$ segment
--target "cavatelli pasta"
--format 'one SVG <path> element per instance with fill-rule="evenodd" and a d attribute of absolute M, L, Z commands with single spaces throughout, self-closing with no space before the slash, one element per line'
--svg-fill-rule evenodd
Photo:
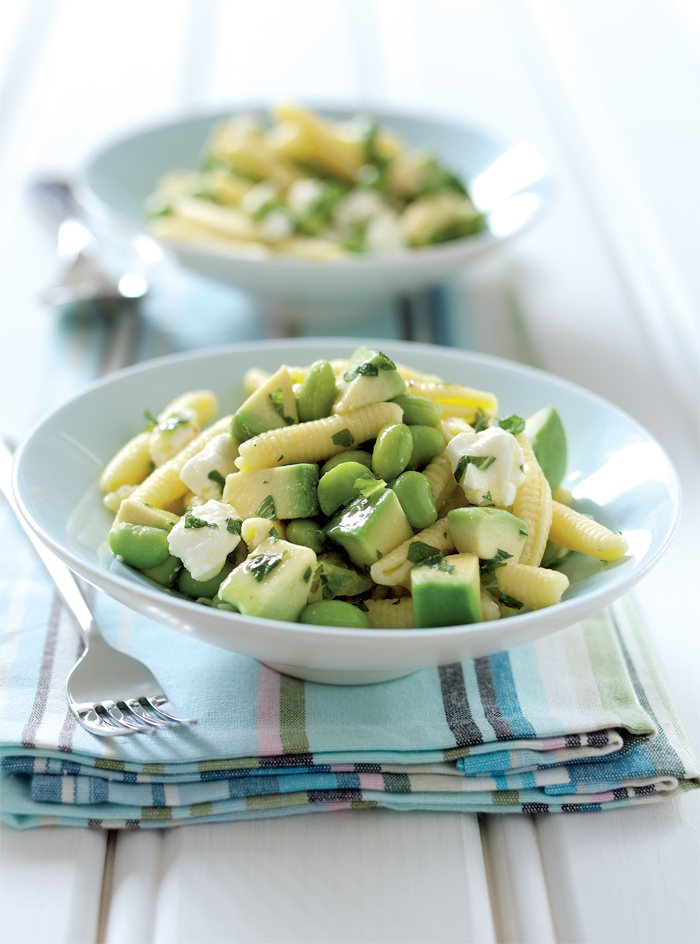
<path fill-rule="evenodd" d="M 624 556 L 628 548 L 627 542 L 622 534 L 613 532 L 598 522 L 555 500 L 552 504 L 553 513 L 549 539 L 563 547 L 606 561 L 614 561 Z"/>
<path fill-rule="evenodd" d="M 305 462 L 321 461 L 375 437 L 384 425 L 401 422 L 403 412 L 398 404 L 382 402 L 320 419 L 268 431 L 244 442 L 239 448 L 239 458 L 235 461 L 241 471 L 252 471 L 281 465 Z"/>
<path fill-rule="evenodd" d="M 213 437 L 229 430 L 232 417 L 229 415 L 212 424 L 191 442 L 178 454 L 150 474 L 131 495 L 133 499 L 162 508 L 168 507 L 186 494 L 188 490 L 186 485 L 180 480 L 180 472 L 186 462 L 200 451 Z"/>
<path fill-rule="evenodd" d="M 393 599 L 386 598 L 381 600 L 371 599 L 365 601 L 369 623 L 372 628 L 395 629 L 414 627 L 414 623 L 412 599 L 408 597 Z"/>
<path fill-rule="evenodd" d="M 552 508 L 551 489 L 539 465 L 526 435 L 522 432 L 517 439 L 523 451 L 524 461 L 524 479 L 518 488 L 512 508 L 513 514 L 525 521 L 528 527 L 528 533 L 520 558 L 522 564 L 538 566 L 542 559 L 548 538 L 552 519 Z"/>
<path fill-rule="evenodd" d="M 569 585 L 569 579 L 562 573 L 557 571 L 521 563 L 509 563 L 495 571 L 496 581 L 500 591 L 531 609 L 537 609 L 553 605 L 558 602 Z"/>
<path fill-rule="evenodd" d="M 423 473 L 429 482 L 434 500 L 438 513 L 456 489 L 457 485 L 447 454 L 443 451 L 424 468 Z"/>
<path fill-rule="evenodd" d="M 498 411 L 498 401 L 494 394 L 454 384 L 417 381 L 409 380 L 406 386 L 406 393 L 422 396 L 434 400 L 441 408 L 444 417 L 459 417 L 472 424 L 480 413 L 492 419 Z"/>
<path fill-rule="evenodd" d="M 445 516 L 430 526 L 404 542 L 370 567 L 370 575 L 375 583 L 387 586 L 410 587 L 410 573 L 414 565 L 408 558 L 410 546 L 416 542 L 420 542 L 438 550 L 443 554 L 447 554 L 455 550 L 455 545 Z"/>

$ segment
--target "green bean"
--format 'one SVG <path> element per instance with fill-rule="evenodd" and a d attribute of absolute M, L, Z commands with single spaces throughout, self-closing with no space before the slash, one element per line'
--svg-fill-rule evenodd
<path fill-rule="evenodd" d="M 445 449 L 445 443 L 439 431 L 432 426 L 420 425 L 415 425 L 410 427 L 413 443 L 412 452 L 407 466 L 411 469 L 419 469 L 424 467 Z"/>
<path fill-rule="evenodd" d="M 174 583 L 180 571 L 181 565 L 180 559 L 170 554 L 164 562 L 155 567 L 143 570 L 144 574 L 157 583 L 165 587 L 171 587 Z"/>
<path fill-rule="evenodd" d="M 437 519 L 438 515 L 429 480 L 422 473 L 415 471 L 405 471 L 391 485 L 411 526 L 415 530 L 422 530 L 434 523 Z"/>
<path fill-rule="evenodd" d="M 221 583 L 234 567 L 231 563 L 226 562 L 218 574 L 207 580 L 196 580 L 187 569 L 183 567 L 178 579 L 178 590 L 185 595 L 194 598 L 202 597 L 211 598 L 215 596 Z"/>
<path fill-rule="evenodd" d="M 355 462 L 345 462 L 338 465 L 321 477 L 318 487 L 318 499 L 321 509 L 325 515 L 329 516 L 341 506 L 356 497 L 359 493 L 354 484 L 360 479 L 373 479 L 372 475 L 363 464 Z"/>
<path fill-rule="evenodd" d="M 424 425 L 434 427 L 439 425 L 441 418 L 441 411 L 439 406 L 433 401 L 427 398 L 415 395 L 406 394 L 395 397 L 392 402 L 396 403 L 403 409 L 403 422 L 408 425 Z"/>
<path fill-rule="evenodd" d="M 109 532 L 109 545 L 114 554 L 122 557 L 125 563 L 140 569 L 149 569 L 165 562 L 169 555 L 168 536 L 164 530 L 157 528 L 126 523 L 121 523 Z"/>
<path fill-rule="evenodd" d="M 313 363 L 301 387 L 297 402 L 299 418 L 302 422 L 320 419 L 330 415 L 333 403 L 337 395 L 335 376 L 329 361 L 320 360 Z"/>
<path fill-rule="evenodd" d="M 286 540 L 294 544 L 306 546 L 318 553 L 322 550 L 325 542 L 325 536 L 323 531 L 319 524 L 313 519 L 300 519 L 302 518 L 289 521 L 286 528 Z"/>
<path fill-rule="evenodd" d="M 337 600 L 328 600 L 313 603 L 306 606 L 299 617 L 299 622 L 303 623 L 339 627 L 362 628 L 369 628 L 369 623 L 366 614 L 358 607 L 346 602 Z"/>
<path fill-rule="evenodd" d="M 372 470 L 381 478 L 387 481 L 396 477 L 406 468 L 412 455 L 413 441 L 410 428 L 402 423 L 388 425 L 382 428 L 377 436 L 372 456 Z"/>
<path fill-rule="evenodd" d="M 323 475 L 340 464 L 347 462 L 358 462 L 362 464 L 368 469 L 371 467 L 371 455 L 367 452 L 358 449 L 352 450 L 352 449 L 340 453 L 328 459 L 321 467 L 320 474 Z"/>

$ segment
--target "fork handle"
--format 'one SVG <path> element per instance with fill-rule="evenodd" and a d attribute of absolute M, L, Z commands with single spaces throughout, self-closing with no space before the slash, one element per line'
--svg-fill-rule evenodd
<path fill-rule="evenodd" d="M 11 473 L 13 460 L 12 452 L 6 443 L 0 437 L 0 490 L 5 497 L 10 507 L 51 577 L 61 598 L 74 617 L 86 644 L 94 639 L 98 633 L 91 610 L 77 582 L 69 568 L 36 536 L 24 518 L 12 488 Z"/>

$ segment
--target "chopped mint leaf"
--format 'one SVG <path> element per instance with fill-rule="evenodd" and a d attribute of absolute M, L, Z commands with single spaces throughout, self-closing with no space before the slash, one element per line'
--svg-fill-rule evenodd
<path fill-rule="evenodd" d="M 463 477 L 467 467 L 470 464 L 481 470 L 487 470 L 497 459 L 493 456 L 481 456 L 463 455 L 460 458 L 454 474 L 457 482 L 460 482 Z"/>
<path fill-rule="evenodd" d="M 493 504 L 493 499 L 490 491 L 489 489 L 482 497 L 482 504 L 485 503 L 489 502 Z"/>
<path fill-rule="evenodd" d="M 271 571 L 281 563 L 282 557 L 278 555 L 261 554 L 250 558 L 246 561 L 245 569 L 249 573 L 259 582 L 263 580 Z"/>
<path fill-rule="evenodd" d="M 350 382 L 359 376 L 368 376 L 377 377 L 380 370 L 396 370 L 396 363 L 383 352 L 377 352 L 365 361 L 361 363 L 351 371 L 345 374 L 344 378 L 346 382 Z"/>
<path fill-rule="evenodd" d="M 441 563 L 443 559 L 442 552 L 437 548 L 421 541 L 415 541 L 410 544 L 407 553 L 407 559 L 416 565 L 434 566 Z"/>
<path fill-rule="evenodd" d="M 158 425 L 158 418 L 148 409 L 144 411 L 144 415 L 148 423 L 146 431 L 152 430 L 151 429 Z"/>
<path fill-rule="evenodd" d="M 476 433 L 480 432 L 490 427 L 490 420 L 486 413 L 480 409 L 477 409 L 473 423 L 471 425 Z"/>
<path fill-rule="evenodd" d="M 284 409 L 284 393 L 281 387 L 268 395 L 274 410 L 283 420 L 286 425 L 291 425 L 295 422 L 293 418 L 285 414 Z"/>
<path fill-rule="evenodd" d="M 489 575 L 494 573 L 496 569 L 505 566 L 506 561 L 512 557 L 513 555 L 503 549 L 498 548 L 496 554 L 493 558 L 487 559 L 481 562 L 480 569 L 482 575 Z"/>
<path fill-rule="evenodd" d="M 391 605 L 396 606 L 398 606 L 400 603 L 400 598 L 396 598 L 398 599 L 393 600 Z"/>
<path fill-rule="evenodd" d="M 459 483 L 463 477 L 467 467 L 469 463 L 469 456 L 464 455 L 460 457 L 456 468 L 454 474 L 455 480 Z"/>
<path fill-rule="evenodd" d="M 262 501 L 256 511 L 257 516 L 269 519 L 275 519 L 277 516 L 274 500 L 272 495 L 267 495 Z"/>
<path fill-rule="evenodd" d="M 502 592 L 496 587 L 488 587 L 488 592 L 496 599 L 504 605 L 512 609 L 519 610 L 523 608 L 522 602 Z"/>
<path fill-rule="evenodd" d="M 525 425 L 525 420 L 521 417 L 517 415 L 512 415 L 507 417 L 503 418 L 498 421 L 498 427 L 510 433 L 515 436 L 523 432 Z"/>
<path fill-rule="evenodd" d="M 304 573 L 303 577 L 304 583 L 308 583 L 312 575 L 312 571 L 310 567 L 308 567 Z"/>
<path fill-rule="evenodd" d="M 157 428 L 162 431 L 169 432 L 181 426 L 186 425 L 191 421 L 185 417 L 174 414 L 159 422 Z"/>
<path fill-rule="evenodd" d="M 232 534 L 237 535 L 241 535 L 242 525 L 242 520 L 239 518 L 235 518 L 231 517 L 227 519 L 227 531 Z"/>
<path fill-rule="evenodd" d="M 353 445 L 355 441 L 351 432 L 348 428 L 344 428 L 333 435 L 332 438 L 333 443 L 340 446 L 349 447 Z"/>
<path fill-rule="evenodd" d="M 320 582 L 322 597 L 325 600 L 333 598 L 335 590 L 331 582 L 326 574 L 322 572 L 320 576 Z"/>
<path fill-rule="evenodd" d="M 384 489 L 386 485 L 385 481 L 377 478 L 368 473 L 367 475 L 359 477 L 354 481 L 353 486 L 357 492 L 366 498 L 368 498 L 375 493 Z"/>
<path fill-rule="evenodd" d="M 208 473 L 207 478 L 218 485 L 223 493 L 223 491 L 225 484 L 225 480 L 222 474 L 214 469 Z"/>
<path fill-rule="evenodd" d="M 269 532 L 269 536 L 274 540 L 279 540 L 280 538 L 280 534 L 277 528 L 276 527 L 272 527 Z"/>
<path fill-rule="evenodd" d="M 184 529 L 207 528 L 218 529 L 218 525 L 213 522 L 209 522 L 195 516 L 190 506 L 186 511 L 184 518 L 185 520 Z"/>
<path fill-rule="evenodd" d="M 377 548 L 376 553 L 377 560 L 381 560 L 383 556 L 383 552 Z"/>

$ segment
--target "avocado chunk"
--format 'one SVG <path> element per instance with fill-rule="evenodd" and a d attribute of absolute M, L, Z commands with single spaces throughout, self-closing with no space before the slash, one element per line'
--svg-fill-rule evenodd
<path fill-rule="evenodd" d="M 411 587 L 415 625 L 419 628 L 454 625 L 481 621 L 479 560 L 475 554 L 463 553 L 445 557 L 441 564 L 430 566 L 416 566 L 411 572 Z"/>
<path fill-rule="evenodd" d="M 352 355 L 343 374 L 337 380 L 339 395 L 334 407 L 334 413 L 340 413 L 374 403 L 390 400 L 404 392 L 405 384 L 398 371 L 394 362 L 384 353 L 360 346 Z"/>
<path fill-rule="evenodd" d="M 243 519 L 255 516 L 283 520 L 312 517 L 318 514 L 319 509 L 317 496 L 318 482 L 318 469 L 315 464 L 300 463 L 249 472 L 234 472 L 227 477 L 222 500 L 232 505 Z"/>
<path fill-rule="evenodd" d="M 366 497 L 363 496 L 353 501 L 329 522 L 325 530 L 328 538 L 342 547 L 352 562 L 360 566 L 369 566 L 403 542 L 413 536 L 413 531 L 410 526 L 396 494 L 387 488 Z"/>
<path fill-rule="evenodd" d="M 447 514 L 450 532 L 457 548 L 460 553 L 471 553 L 483 560 L 494 559 L 500 552 L 500 557 L 507 559 L 512 558 L 514 562 L 518 561 L 528 533 L 527 523 L 506 510 L 489 507 L 475 506 L 454 509 Z"/>
<path fill-rule="evenodd" d="M 318 486 L 318 499 L 321 510 L 326 516 L 330 516 L 340 507 L 360 495 L 379 490 L 385 487 L 383 480 L 378 479 L 362 463 L 351 461 L 339 464 L 321 476 Z"/>
<path fill-rule="evenodd" d="M 337 554 L 329 553 L 318 558 L 318 567 L 313 581 L 309 601 L 328 600 L 337 597 L 353 597 L 365 592 L 372 587 L 373 582 L 369 576 L 360 572 Z"/>
<path fill-rule="evenodd" d="M 553 492 L 558 488 L 566 474 L 568 458 L 567 436 L 561 418 L 555 409 L 550 406 L 542 409 L 526 420 L 525 433 L 530 441 L 535 456 Z"/>
<path fill-rule="evenodd" d="M 225 603 L 232 605 L 244 615 L 289 621 L 296 621 L 306 605 L 311 581 L 316 565 L 316 555 L 310 548 L 293 544 L 280 539 L 270 538 L 265 541 L 224 579 L 218 590 L 218 598 Z"/>
<path fill-rule="evenodd" d="M 298 423 L 297 406 L 293 391 L 291 378 L 287 366 L 282 366 L 245 401 L 234 415 L 231 427 L 232 436 L 241 443 L 266 431 Z"/>

